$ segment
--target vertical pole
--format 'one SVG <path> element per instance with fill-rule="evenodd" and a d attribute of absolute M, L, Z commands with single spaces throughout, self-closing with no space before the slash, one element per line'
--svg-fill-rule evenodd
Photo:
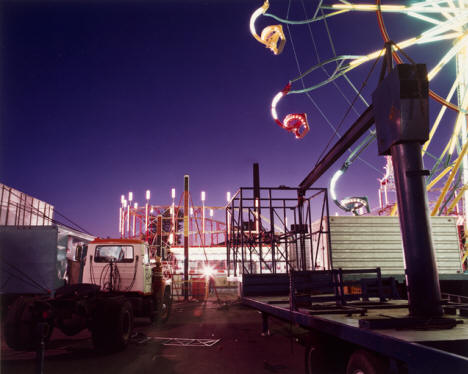
<path fill-rule="evenodd" d="M 165 257 L 163 252 L 162 237 L 162 216 L 160 213 L 157 217 L 157 254 L 161 259 L 161 260 Z"/>
<path fill-rule="evenodd" d="M 120 207 L 119 210 L 119 231 L 121 238 L 122 236 L 122 207 Z"/>
<path fill-rule="evenodd" d="M 255 241 L 254 245 L 258 245 L 260 268 L 260 273 L 262 273 L 262 266 L 263 260 L 262 245 L 261 224 L 261 214 L 260 191 L 260 186 L 259 167 L 259 163 L 253 163 L 253 184 L 254 206 L 254 210 L 255 228 L 256 232 L 255 236 L 258 240 Z"/>
<path fill-rule="evenodd" d="M 130 201 L 127 207 L 127 237 L 129 236 L 130 232 Z"/>
<path fill-rule="evenodd" d="M 189 278 L 189 240 L 188 242 L 189 236 L 189 175 L 185 175 L 184 178 L 184 300 L 188 302 L 189 292 L 188 286 Z"/>
<path fill-rule="evenodd" d="M 410 314 L 417 317 L 422 316 L 438 316 L 442 315 L 440 288 L 437 270 L 434 255 L 424 179 L 421 151 L 421 144 L 414 142 L 397 144 L 391 147 L 391 151 L 394 170 L 399 216 L 404 250 L 409 307 Z"/>

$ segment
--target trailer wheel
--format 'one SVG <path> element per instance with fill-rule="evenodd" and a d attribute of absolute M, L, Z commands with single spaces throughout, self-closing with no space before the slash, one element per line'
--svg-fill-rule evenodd
<path fill-rule="evenodd" d="M 388 372 L 388 365 L 384 359 L 371 352 L 364 350 L 356 350 L 351 356 L 349 360 L 347 365 L 346 374 L 384 374 Z"/>
<path fill-rule="evenodd" d="M 35 300 L 21 296 L 14 301 L 9 307 L 4 325 L 5 341 L 10 348 L 17 350 L 35 350 L 38 346 L 41 340 L 41 335 L 44 334 L 44 342 L 48 342 L 52 333 L 53 327 L 53 319 L 39 320 L 35 313 Z M 50 312 L 50 304 L 41 301 L 40 307 L 36 310 L 46 312 Z M 39 321 L 44 323 L 45 331 L 39 331 Z"/>
<path fill-rule="evenodd" d="M 92 335 L 93 344 L 96 350 L 106 353 L 119 351 L 124 349 L 128 345 L 133 327 L 133 313 L 131 303 L 127 301 L 108 299 L 99 303 L 96 309 L 93 320 Z"/>
<path fill-rule="evenodd" d="M 331 345 L 328 343 L 322 343 L 313 342 L 315 343 L 310 343 L 306 346 L 305 361 L 305 370 L 306 374 L 321 374 L 325 373 L 330 374 L 340 374 L 344 372 L 346 362 L 343 358 L 341 352 L 339 351 L 341 347 L 336 345 Z"/>

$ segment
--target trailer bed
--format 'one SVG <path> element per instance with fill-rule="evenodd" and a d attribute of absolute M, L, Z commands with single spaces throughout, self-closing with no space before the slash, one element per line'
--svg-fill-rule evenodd
<path fill-rule="evenodd" d="M 323 309 L 327 308 L 327 303 L 317 303 L 310 308 L 300 307 L 296 310 L 292 310 L 287 296 L 250 296 L 242 298 L 243 303 L 262 312 L 264 318 L 271 316 L 296 324 L 306 329 L 331 335 L 352 344 L 365 348 L 406 363 L 409 373 L 468 373 L 468 318 L 461 315 L 445 316 L 456 320 L 457 324 L 453 327 L 448 329 L 430 328 L 396 328 L 372 329 L 359 327 L 361 319 L 399 319 L 408 316 L 407 302 L 403 300 L 392 300 L 381 303 L 377 299 L 364 305 L 364 303 L 349 303 L 344 311 L 336 313 L 336 303 L 328 303 L 330 307 L 329 312 Z M 364 307 L 366 313 L 361 313 Z"/>

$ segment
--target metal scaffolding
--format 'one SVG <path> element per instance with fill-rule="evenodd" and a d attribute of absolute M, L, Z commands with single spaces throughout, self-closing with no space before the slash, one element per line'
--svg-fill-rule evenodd
<path fill-rule="evenodd" d="M 331 268 L 331 253 L 324 249 L 332 247 L 324 242 L 330 240 L 328 219 L 329 213 L 327 188 L 313 188 L 307 189 L 303 192 L 298 188 L 280 186 L 282 187 L 241 187 L 229 202 L 226 208 L 227 238 L 227 252 L 228 274 L 236 276 L 244 274 L 259 273 L 288 273 L 291 269 L 298 270 L 314 270 Z"/>

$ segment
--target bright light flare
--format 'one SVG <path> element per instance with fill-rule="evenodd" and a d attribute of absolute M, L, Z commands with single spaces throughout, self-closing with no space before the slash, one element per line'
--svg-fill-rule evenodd
<path fill-rule="evenodd" d="M 176 195 L 176 190 L 177 189 L 173 188 L 171 190 L 171 195 L 172 199 L 175 199 Z"/>
<path fill-rule="evenodd" d="M 201 191 L 201 200 L 204 201 L 205 201 L 206 197 L 206 195 L 205 191 Z"/>
<path fill-rule="evenodd" d="M 205 265 L 202 270 L 204 277 L 209 278 L 213 277 L 215 271 L 213 267 L 208 265 Z"/>
<path fill-rule="evenodd" d="M 151 196 L 150 190 L 146 190 L 146 200 L 150 200 L 150 196 Z"/>
<path fill-rule="evenodd" d="M 128 201 L 131 202 L 132 202 L 133 198 L 133 192 L 129 192 L 128 197 Z"/>

